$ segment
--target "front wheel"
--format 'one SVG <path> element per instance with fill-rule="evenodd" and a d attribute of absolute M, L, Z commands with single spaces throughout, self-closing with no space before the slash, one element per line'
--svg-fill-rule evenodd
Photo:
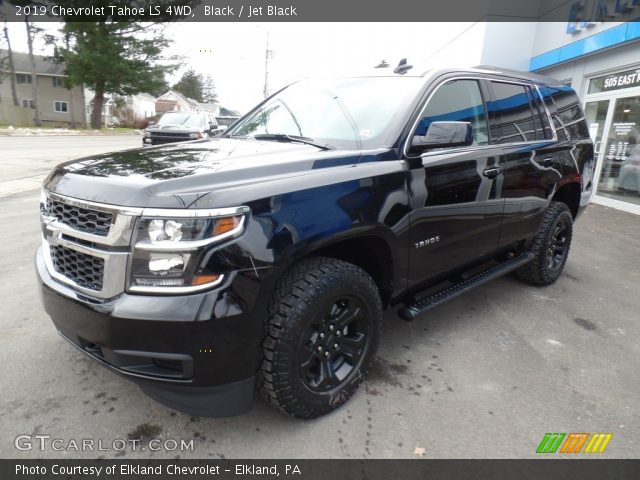
<path fill-rule="evenodd" d="M 316 257 L 304 260 L 292 267 L 284 276 L 275 291 L 269 311 L 268 331 L 262 345 L 262 360 L 259 375 L 260 392 L 268 402 L 291 416 L 307 419 L 318 417 L 331 411 L 347 401 L 357 389 L 369 367 L 377 349 L 382 321 L 382 307 L 377 286 L 366 272 L 357 266 L 336 259 Z"/>
<path fill-rule="evenodd" d="M 531 251 L 534 255 L 533 260 L 516 271 L 516 275 L 522 280 L 533 285 L 545 286 L 554 283 L 561 274 L 568 257 L 572 236 L 573 218 L 569 209 L 566 204 L 559 202 L 552 202 L 546 212 L 541 226 L 534 240 Z"/>

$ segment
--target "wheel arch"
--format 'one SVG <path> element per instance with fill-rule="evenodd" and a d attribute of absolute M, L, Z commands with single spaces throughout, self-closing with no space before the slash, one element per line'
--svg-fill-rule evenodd
<path fill-rule="evenodd" d="M 384 309 L 388 306 L 393 295 L 397 269 L 402 267 L 398 264 L 398 259 L 393 256 L 392 240 L 385 237 L 384 231 L 370 230 L 346 237 L 333 238 L 318 244 L 313 244 L 297 252 L 291 259 L 286 268 L 283 269 L 282 274 L 294 264 L 306 258 L 313 257 L 329 257 L 351 263 L 361 268 L 369 274 L 377 285 Z"/>
<path fill-rule="evenodd" d="M 574 219 L 577 217 L 580 208 L 581 190 L 580 182 L 570 182 L 562 185 L 554 194 L 551 200 L 564 203 L 569 209 Z"/>

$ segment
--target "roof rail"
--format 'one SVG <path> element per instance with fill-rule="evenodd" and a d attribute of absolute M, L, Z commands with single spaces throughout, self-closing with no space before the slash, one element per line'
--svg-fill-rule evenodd
<path fill-rule="evenodd" d="M 504 74 L 519 78 L 528 79 L 534 80 L 542 83 L 555 84 L 560 84 L 560 81 L 552 77 L 546 76 L 531 72 L 525 72 L 507 68 L 500 67 L 489 65 L 480 65 L 473 67 L 474 69 L 494 72 L 497 74 Z"/>

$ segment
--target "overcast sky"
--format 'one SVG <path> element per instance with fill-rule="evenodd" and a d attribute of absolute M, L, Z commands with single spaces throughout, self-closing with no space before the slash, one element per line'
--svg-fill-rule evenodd
<path fill-rule="evenodd" d="M 467 23 L 208 23 L 176 23 L 166 26 L 165 35 L 173 41 L 169 53 L 183 55 L 185 66 L 168 81 L 173 84 L 188 67 L 213 77 L 220 102 L 223 106 L 243 112 L 262 99 L 265 75 L 265 54 L 267 33 L 269 38 L 269 49 L 273 51 L 273 57 L 269 62 L 269 86 L 271 92 L 287 84 L 302 78 L 325 76 L 337 76 L 365 73 L 384 59 L 394 67 L 402 57 L 423 70 L 444 63 L 438 54 L 444 46 L 465 32 L 465 44 L 474 25 Z M 25 26 L 19 23 L 9 23 L 9 32 L 14 50 L 27 52 Z M 459 65 L 467 64 L 463 47 L 450 62 Z M 36 54 L 51 54 L 41 41 L 36 44 Z M 36 25 L 53 32 L 60 25 L 51 23 L 42 23 Z"/>

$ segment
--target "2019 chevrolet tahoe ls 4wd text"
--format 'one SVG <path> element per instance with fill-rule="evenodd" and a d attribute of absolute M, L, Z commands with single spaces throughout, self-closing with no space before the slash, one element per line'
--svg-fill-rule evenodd
<path fill-rule="evenodd" d="M 364 377 L 381 340 L 383 309 L 400 304 L 399 315 L 408 321 L 448 299 L 511 270 L 522 280 L 535 285 L 550 285 L 558 278 L 568 257 L 574 221 L 588 204 L 592 188 L 593 146 L 578 99 L 571 88 L 539 76 L 487 68 L 431 71 L 419 76 L 396 75 L 297 82 L 266 99 L 218 138 L 93 156 L 59 165 L 45 180 L 41 199 L 42 241 L 36 260 L 46 310 L 62 336 L 90 357 L 139 384 L 144 392 L 170 407 L 196 415 L 233 415 L 249 410 L 256 386 L 270 404 L 295 417 L 313 419 L 348 401 Z"/>

